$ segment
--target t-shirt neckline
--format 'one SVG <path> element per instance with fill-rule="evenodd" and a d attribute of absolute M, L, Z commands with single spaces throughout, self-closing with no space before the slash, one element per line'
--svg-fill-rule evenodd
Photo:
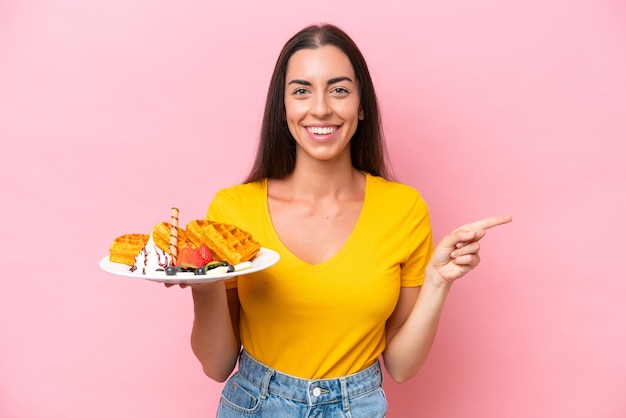
<path fill-rule="evenodd" d="M 349 249 L 354 241 L 356 240 L 367 211 L 371 185 L 371 175 L 364 172 L 366 181 L 365 186 L 365 192 L 363 202 L 359 216 L 355 225 L 349 236 L 338 251 L 328 259 L 320 263 L 312 264 L 301 259 L 291 252 L 282 241 L 275 230 L 269 211 L 268 190 L 268 179 L 264 179 L 262 183 L 263 190 L 264 212 L 264 217 L 266 221 L 268 230 L 270 231 L 272 238 L 280 248 L 281 257 L 290 259 L 294 263 L 303 268 L 311 270 L 322 270 L 331 267 L 340 260 Z"/>

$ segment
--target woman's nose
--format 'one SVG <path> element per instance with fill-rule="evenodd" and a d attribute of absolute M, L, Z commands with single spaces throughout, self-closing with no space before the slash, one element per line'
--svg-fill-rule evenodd
<path fill-rule="evenodd" d="M 318 95 L 314 100 L 311 111 L 312 114 L 319 117 L 322 116 L 328 116 L 331 112 L 331 107 L 329 106 L 328 99 L 325 95 Z"/>

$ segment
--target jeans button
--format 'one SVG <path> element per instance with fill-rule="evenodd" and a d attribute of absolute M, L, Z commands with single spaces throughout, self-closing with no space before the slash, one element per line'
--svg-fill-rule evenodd
<path fill-rule="evenodd" d="M 321 389 L 318 387 L 314 387 L 312 391 L 312 395 L 315 397 L 319 397 L 321 394 Z"/>

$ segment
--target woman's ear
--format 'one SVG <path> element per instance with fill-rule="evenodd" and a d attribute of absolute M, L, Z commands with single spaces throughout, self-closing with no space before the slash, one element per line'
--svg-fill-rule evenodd
<path fill-rule="evenodd" d="M 364 112 L 361 106 L 359 109 L 358 119 L 361 121 L 364 120 Z"/>

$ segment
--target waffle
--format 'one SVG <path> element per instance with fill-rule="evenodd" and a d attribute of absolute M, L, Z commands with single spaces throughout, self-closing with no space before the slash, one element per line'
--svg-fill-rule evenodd
<path fill-rule="evenodd" d="M 171 253 L 170 248 L 170 238 L 171 224 L 167 222 L 162 222 L 156 225 L 155 225 L 152 231 L 153 239 L 157 247 L 169 254 Z M 179 227 L 177 227 L 178 235 L 178 239 L 177 246 L 178 250 L 187 242 L 186 235 L 185 231 Z"/>
<path fill-rule="evenodd" d="M 125 264 L 130 266 L 134 266 L 136 255 L 143 249 L 150 237 L 148 234 L 126 234 L 116 238 L 111 245 L 110 250 L 110 261 Z"/>
<path fill-rule="evenodd" d="M 242 262 L 251 260 L 260 251 L 260 244 L 252 238 L 251 234 L 235 226 L 206 220 L 194 220 L 186 225 L 186 238 L 191 244 L 197 248 L 204 242 L 212 252 L 215 258 L 233 265 L 238 264 Z"/>

